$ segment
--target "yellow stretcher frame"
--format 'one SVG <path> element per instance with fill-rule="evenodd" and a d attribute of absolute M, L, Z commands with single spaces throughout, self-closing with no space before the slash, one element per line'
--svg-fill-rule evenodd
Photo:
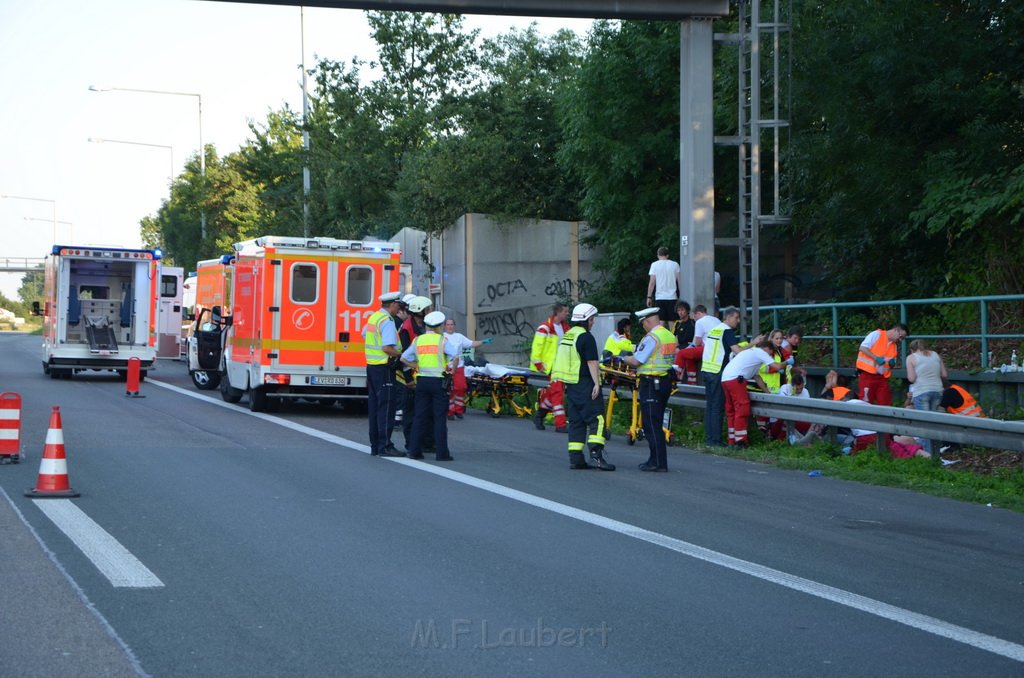
<path fill-rule="evenodd" d="M 533 415 L 533 409 L 528 405 L 522 405 L 513 399 L 519 396 L 526 396 L 528 401 L 529 391 L 528 376 L 513 374 L 498 378 L 491 377 L 483 374 L 475 374 L 466 377 L 467 385 L 467 398 L 482 397 L 488 397 L 489 401 L 486 410 L 492 417 L 499 417 L 504 413 L 508 413 L 518 417 L 527 417 Z"/>
<path fill-rule="evenodd" d="M 618 388 L 628 388 L 630 392 L 631 421 L 625 435 L 627 444 L 631 446 L 645 437 L 642 425 L 642 417 L 639 405 L 639 380 L 635 371 L 618 358 L 612 358 L 607 362 L 602 361 L 599 365 L 599 371 L 602 383 L 610 388 L 610 393 L 606 409 L 605 419 L 606 435 L 611 432 L 611 425 L 614 406 L 620 398 L 617 392 Z M 666 437 L 666 442 L 669 446 L 674 443 L 675 433 L 663 426 L 662 429 Z"/>

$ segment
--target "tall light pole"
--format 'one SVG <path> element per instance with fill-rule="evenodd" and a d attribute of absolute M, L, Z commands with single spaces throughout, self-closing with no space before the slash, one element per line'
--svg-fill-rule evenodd
<path fill-rule="evenodd" d="M 69 241 L 73 242 L 73 230 L 72 228 L 73 222 L 58 220 L 51 223 L 64 225 L 69 226 Z M 50 223 L 52 219 L 46 219 L 35 217 L 24 217 L 24 221 L 41 221 Z M 54 230 L 54 245 L 57 241 L 56 234 L 56 230 Z"/>
<path fill-rule="evenodd" d="M 171 184 L 173 184 L 174 170 L 174 159 L 173 146 L 160 144 L 112 139 L 93 137 L 89 137 L 88 141 L 92 143 L 102 144 L 103 143 L 113 143 L 167 149 L 170 153 L 170 168 L 169 179 Z"/>
<path fill-rule="evenodd" d="M 201 95 L 197 93 L 131 88 L 109 87 L 99 87 L 94 85 L 90 85 L 88 90 L 96 92 L 103 92 L 114 91 L 163 95 L 196 97 L 198 102 L 199 126 L 199 148 L 200 170 L 201 176 L 205 179 L 206 174 L 205 163 L 205 149 L 203 145 L 202 122 L 202 102 Z M 201 236 L 204 240 L 206 236 L 206 220 L 205 209 L 201 207 Z"/>
<path fill-rule="evenodd" d="M 310 140 L 308 125 L 308 115 L 309 101 L 307 83 L 307 73 L 305 61 L 304 16 L 304 7 L 300 7 L 300 24 L 302 57 L 301 62 L 303 102 L 303 145 L 304 153 L 303 176 L 303 215 L 304 237 L 310 238 L 309 219 L 310 209 L 309 200 L 311 189 L 311 182 L 309 162 Z"/>
<path fill-rule="evenodd" d="M 0 194 L 0 198 L 22 200 L 40 202 L 47 202 L 51 204 L 52 214 L 51 222 L 53 226 L 53 238 L 56 242 L 56 226 L 57 222 L 56 217 L 56 201 L 52 199 L 46 199 L 35 197 L 20 196 L 5 194 Z"/>

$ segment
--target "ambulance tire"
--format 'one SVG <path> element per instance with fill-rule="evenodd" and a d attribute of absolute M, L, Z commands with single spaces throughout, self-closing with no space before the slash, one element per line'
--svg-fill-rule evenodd
<path fill-rule="evenodd" d="M 201 370 L 190 371 L 190 375 L 193 385 L 200 390 L 212 390 L 217 388 L 221 382 L 221 375 L 216 372 Z"/>
<path fill-rule="evenodd" d="M 254 412 L 266 412 L 268 405 L 268 400 L 265 389 L 264 387 L 253 387 L 248 390 L 249 409 Z"/>
<path fill-rule="evenodd" d="M 220 388 L 220 392 L 224 401 L 233 404 L 239 402 L 244 394 L 242 390 L 231 387 L 229 380 L 223 375 L 221 375 Z"/>

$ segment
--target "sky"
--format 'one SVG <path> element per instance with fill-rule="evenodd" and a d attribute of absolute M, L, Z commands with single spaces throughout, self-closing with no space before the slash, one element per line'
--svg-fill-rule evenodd
<path fill-rule="evenodd" d="M 168 194 L 170 178 L 199 147 L 200 126 L 199 97 L 202 104 L 201 129 L 204 144 L 213 144 L 221 157 L 237 149 L 250 137 L 249 120 L 264 121 L 268 112 L 288 105 L 301 112 L 302 25 L 299 8 L 193 0 L 0 0 L 0 195 L 17 197 L 0 198 L 0 257 L 44 257 L 54 243 L 139 247 L 139 219 L 156 212 Z M 355 56 L 368 60 L 377 54 L 362 10 L 305 8 L 305 57 L 308 68 L 319 58 L 349 61 Z M 466 16 L 466 25 L 487 37 L 535 22 L 545 36 L 565 27 L 585 35 L 590 20 L 516 17 Z M 15 300 L 22 275 L 0 273 L 0 292 Z M 91 92 L 89 86 L 194 93 L 201 97 L 115 91 Z"/>

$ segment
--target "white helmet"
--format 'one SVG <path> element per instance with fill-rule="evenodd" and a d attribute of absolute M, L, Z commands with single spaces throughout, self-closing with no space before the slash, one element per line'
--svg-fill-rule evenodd
<path fill-rule="evenodd" d="M 596 315 L 598 313 L 598 309 L 594 306 L 588 303 L 580 303 L 573 308 L 570 320 L 573 322 L 580 322 L 585 321 Z"/>
<path fill-rule="evenodd" d="M 437 310 L 426 315 L 424 319 L 425 325 L 429 327 L 436 327 L 442 325 L 446 320 L 444 313 Z"/>
<path fill-rule="evenodd" d="M 412 300 L 416 298 L 416 295 L 410 293 L 402 296 L 402 303 L 408 306 Z"/>
<path fill-rule="evenodd" d="M 408 302 L 409 311 L 413 313 L 421 313 L 432 305 L 432 301 L 428 298 L 421 296 L 417 296 Z"/>

